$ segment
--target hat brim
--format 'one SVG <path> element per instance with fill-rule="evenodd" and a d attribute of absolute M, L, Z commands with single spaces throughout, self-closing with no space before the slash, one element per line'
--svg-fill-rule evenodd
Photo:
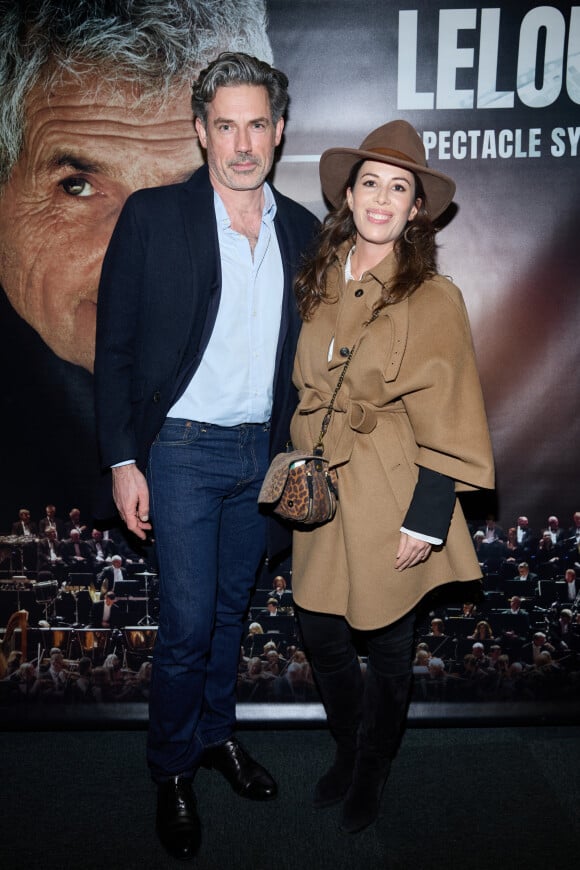
<path fill-rule="evenodd" d="M 421 180 L 427 200 L 426 208 L 429 215 L 433 220 L 443 213 L 453 200 L 456 188 L 455 182 L 445 174 L 431 168 L 421 166 L 416 163 L 399 158 L 393 155 L 385 155 L 372 151 L 344 148 L 331 148 L 322 154 L 319 167 L 320 178 L 323 194 L 333 207 L 338 208 L 343 202 L 346 183 L 354 165 L 360 161 L 369 160 L 399 166 L 415 173 Z"/>

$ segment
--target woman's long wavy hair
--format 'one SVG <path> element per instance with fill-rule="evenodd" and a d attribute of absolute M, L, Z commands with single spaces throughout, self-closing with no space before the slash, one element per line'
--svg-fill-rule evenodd
<path fill-rule="evenodd" d="M 351 211 L 346 200 L 346 190 L 354 187 L 361 167 L 365 161 L 359 161 L 353 168 L 345 185 L 343 202 L 340 207 L 330 212 L 324 220 L 314 254 L 305 261 L 296 278 L 295 289 L 298 307 L 302 319 L 309 321 L 322 301 L 330 302 L 337 301 L 328 297 L 326 288 L 329 271 L 336 262 L 338 248 L 349 239 L 354 245 L 356 238 L 356 229 Z M 383 286 L 380 300 L 375 307 L 376 314 L 385 307 L 411 295 L 425 281 L 437 273 L 436 256 L 435 228 L 428 215 L 425 192 L 419 178 L 413 173 L 415 181 L 415 198 L 421 200 L 418 214 L 407 226 L 404 232 L 395 242 L 394 251 L 398 267 L 392 280 Z"/>

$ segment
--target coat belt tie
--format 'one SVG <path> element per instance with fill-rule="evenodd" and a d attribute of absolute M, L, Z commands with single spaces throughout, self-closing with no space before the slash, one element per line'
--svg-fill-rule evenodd
<path fill-rule="evenodd" d="M 341 465 L 349 461 L 355 441 L 355 433 L 370 434 L 376 427 L 380 415 L 387 413 L 406 413 L 403 401 L 396 401 L 379 408 L 367 402 L 352 400 L 348 396 L 339 394 L 335 403 L 334 409 L 335 413 L 346 415 L 341 420 L 337 418 L 336 423 L 339 427 L 331 454 L 327 456 L 331 466 Z M 306 415 L 328 408 L 332 393 L 313 388 L 306 388 L 302 394 L 299 407 L 299 414 Z"/>
<path fill-rule="evenodd" d="M 347 396 L 343 396 L 339 394 L 335 401 L 334 412 L 346 414 L 346 422 L 351 429 L 362 434 L 368 434 L 373 431 L 377 424 L 376 409 L 368 403 L 350 400 Z M 300 403 L 300 414 L 309 414 L 327 408 L 331 398 L 331 394 L 312 388 L 307 388 L 302 395 Z"/>

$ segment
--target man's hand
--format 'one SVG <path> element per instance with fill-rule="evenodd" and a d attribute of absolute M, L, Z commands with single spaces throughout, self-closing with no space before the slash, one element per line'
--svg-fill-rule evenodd
<path fill-rule="evenodd" d="M 414 538 L 402 532 L 396 556 L 395 568 L 400 571 L 418 564 L 426 560 L 430 553 L 432 548 L 431 544 Z"/>
<path fill-rule="evenodd" d="M 113 484 L 113 497 L 120 515 L 129 530 L 142 539 L 146 540 L 146 531 L 152 528 L 149 522 L 149 493 L 145 477 L 134 463 L 112 468 Z"/>

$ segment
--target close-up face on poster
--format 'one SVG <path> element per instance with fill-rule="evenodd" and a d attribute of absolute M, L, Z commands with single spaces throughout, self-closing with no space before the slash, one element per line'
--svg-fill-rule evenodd
<path fill-rule="evenodd" d="M 0 0 L 0 406 L 2 425 L 0 457 L 0 704 L 83 703 L 90 670 L 94 699 L 146 703 L 159 613 L 159 568 L 153 546 L 95 521 L 94 505 L 101 478 L 94 399 L 94 371 L 99 279 L 105 253 L 125 201 L 137 190 L 182 184 L 206 162 L 191 112 L 191 83 L 221 51 L 244 52 L 272 64 L 288 76 L 290 101 L 270 180 L 274 187 L 324 220 L 330 205 L 321 192 L 319 157 L 329 148 L 358 149 L 369 132 L 398 118 L 411 124 L 422 139 L 428 166 L 454 179 L 454 200 L 437 221 L 437 270 L 460 288 L 467 309 L 493 449 L 496 489 L 465 495 L 462 502 L 483 578 L 467 591 L 434 595 L 418 619 L 413 702 L 548 700 L 562 705 L 575 694 L 580 668 L 580 519 L 579 402 L 580 246 L 577 240 L 580 131 L 580 6 L 569 3 L 354 0 L 144 0 L 140 3 L 84 2 L 19 4 Z M 294 614 L 291 556 L 261 571 L 249 606 L 240 652 L 238 701 L 272 703 L 318 700 Z M 113 616 L 103 626 L 103 610 L 114 587 Z"/>

